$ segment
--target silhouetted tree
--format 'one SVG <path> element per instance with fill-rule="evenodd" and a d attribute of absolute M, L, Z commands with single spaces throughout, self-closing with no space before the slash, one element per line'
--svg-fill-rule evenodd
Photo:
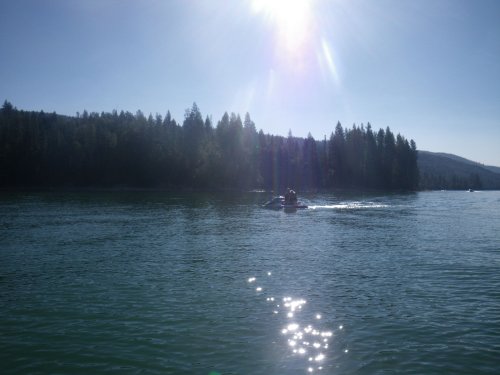
<path fill-rule="evenodd" d="M 409 143 L 400 133 L 395 138 L 389 128 L 379 130 L 375 135 L 370 124 L 345 129 L 338 122 L 329 140 L 315 141 L 310 132 L 305 139 L 293 136 L 290 130 L 288 137 L 265 134 L 257 129 L 248 112 L 242 121 L 239 115 L 225 112 L 214 128 L 210 117 L 203 117 L 196 103 L 186 110 L 182 127 L 173 119 L 169 110 L 163 118 L 160 114 L 146 116 L 139 110 L 134 114 L 115 110 L 109 113 L 83 112 L 74 117 L 62 116 L 52 113 L 18 110 L 6 100 L 0 110 L 0 186 L 112 186 L 121 185 L 144 186 L 184 186 L 202 188 L 263 188 L 281 191 L 288 185 L 300 189 L 324 189 L 354 187 L 399 189 L 415 189 L 419 182 L 416 144 L 412 139 Z M 481 182 L 478 175 L 472 175 L 468 178 L 451 177 L 446 181 L 427 174 L 422 177 L 422 185 L 444 183 L 450 186 L 480 188 Z"/>

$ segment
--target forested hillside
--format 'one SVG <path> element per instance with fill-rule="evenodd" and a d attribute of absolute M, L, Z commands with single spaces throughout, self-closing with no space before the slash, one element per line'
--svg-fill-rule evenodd
<path fill-rule="evenodd" d="M 495 172 L 495 167 L 484 166 L 480 164 L 455 155 L 443 153 L 434 153 L 426 151 L 419 151 L 418 162 L 420 173 L 420 185 L 421 189 L 459 189 L 463 190 L 468 189 L 500 189 L 500 174 Z"/>
<path fill-rule="evenodd" d="M 7 187 L 51 186 L 72 187 L 115 187 L 119 186 L 138 187 L 183 187 L 205 189 L 273 189 L 278 192 L 288 185 L 300 190 L 343 188 L 401 189 L 409 190 L 418 188 L 417 148 L 414 141 L 408 141 L 401 135 L 395 136 L 389 128 L 374 132 L 369 124 L 344 129 L 339 122 L 328 139 L 316 142 L 311 135 L 305 138 L 274 136 L 258 131 L 249 114 L 242 120 L 239 115 L 225 113 L 215 125 L 209 117 L 204 119 L 196 104 L 187 110 L 182 124 L 177 123 L 168 112 L 164 117 L 160 115 L 146 117 L 142 112 L 81 113 L 74 117 L 63 116 L 51 113 L 18 110 L 6 101 L 0 111 L 0 186 Z"/>
<path fill-rule="evenodd" d="M 435 155 L 437 157 L 443 157 L 447 158 L 467 164 L 482 168 L 498 174 L 500 173 L 500 167 L 488 165 L 485 165 L 468 159 L 452 154 L 439 152 L 437 153 L 431 153 L 427 151 L 420 151 L 422 152 Z"/>

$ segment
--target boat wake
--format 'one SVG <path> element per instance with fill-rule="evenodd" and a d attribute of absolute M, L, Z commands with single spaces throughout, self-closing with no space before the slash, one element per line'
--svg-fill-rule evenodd
<path fill-rule="evenodd" d="M 369 209 L 386 208 L 390 206 L 374 202 L 344 202 L 346 203 L 341 203 L 329 205 L 308 205 L 309 209 L 314 209 L 312 210 L 321 209 L 325 209 L 346 210 Z"/>

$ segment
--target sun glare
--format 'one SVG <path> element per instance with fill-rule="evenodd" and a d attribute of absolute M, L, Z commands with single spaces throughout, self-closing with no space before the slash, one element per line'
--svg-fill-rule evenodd
<path fill-rule="evenodd" d="M 338 57 L 330 30 L 335 23 L 335 7 L 340 6 L 338 1 L 326 4 L 318 0 L 248 0 L 254 15 L 258 16 L 260 22 L 256 25 L 261 26 L 273 43 L 273 64 L 269 71 L 267 87 L 267 98 L 274 98 L 278 91 L 282 97 L 292 89 L 300 89 L 302 93 L 310 88 L 312 84 L 318 80 L 322 80 L 325 85 L 333 85 L 339 89 L 341 82 L 337 63 Z"/>
<path fill-rule="evenodd" d="M 263 14 L 272 24 L 277 30 L 279 39 L 279 43 L 287 48 L 289 52 L 296 52 L 307 42 L 312 25 L 311 18 L 311 0 L 253 0 L 252 3 L 253 10 L 257 13 Z"/>

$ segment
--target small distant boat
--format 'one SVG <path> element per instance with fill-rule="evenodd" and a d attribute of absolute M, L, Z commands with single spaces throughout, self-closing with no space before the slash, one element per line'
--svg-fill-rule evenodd
<path fill-rule="evenodd" d="M 474 190 L 472 189 L 468 189 L 468 192 L 474 192 Z"/>
<path fill-rule="evenodd" d="M 277 196 L 262 205 L 264 208 L 273 209 L 280 210 L 278 209 L 283 209 L 289 211 L 295 210 L 298 209 L 304 209 L 308 208 L 308 206 L 303 204 L 300 202 L 298 202 L 294 204 L 286 204 L 285 202 L 285 198 L 282 196 Z"/>

